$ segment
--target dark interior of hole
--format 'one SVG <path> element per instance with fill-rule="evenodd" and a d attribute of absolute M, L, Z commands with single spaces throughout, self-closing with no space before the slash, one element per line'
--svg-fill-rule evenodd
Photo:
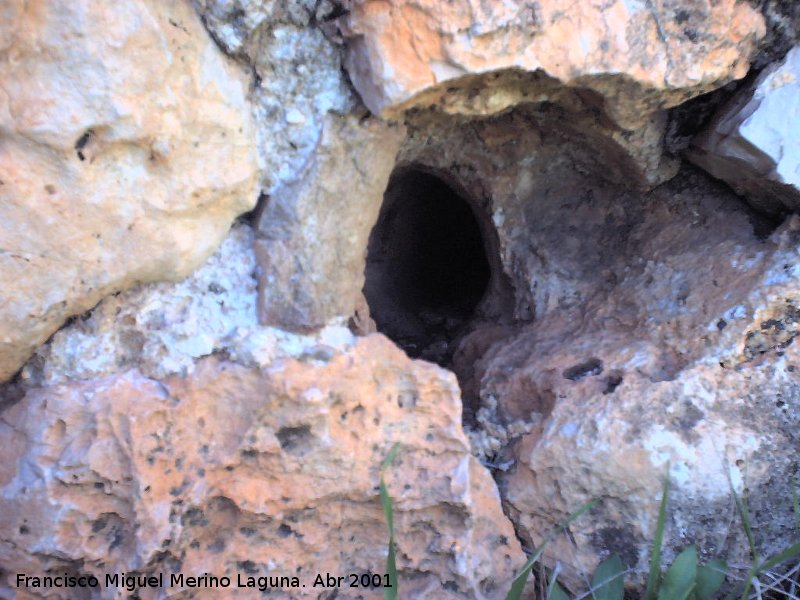
<path fill-rule="evenodd" d="M 480 227 L 470 204 L 438 177 L 421 171 L 407 170 L 393 176 L 386 191 L 380 215 L 369 241 L 364 292 L 378 329 L 396 342 L 412 357 L 420 357 L 444 364 L 449 360 L 452 351 L 450 345 L 474 314 L 487 289 L 490 277 L 490 268 Z"/>

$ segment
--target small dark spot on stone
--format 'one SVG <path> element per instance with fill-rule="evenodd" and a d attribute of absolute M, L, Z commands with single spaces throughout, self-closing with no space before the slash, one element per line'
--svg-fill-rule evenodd
<path fill-rule="evenodd" d="M 639 539 L 634 530 L 632 525 L 625 524 L 619 527 L 607 527 L 600 529 L 591 535 L 591 545 L 604 552 L 615 553 L 619 554 L 625 567 L 631 567 L 637 564 L 638 560 L 638 555 L 636 549 Z"/>
<path fill-rule="evenodd" d="M 449 580 L 444 583 L 442 587 L 447 590 L 457 594 L 460 591 L 458 586 L 457 583 L 451 580 Z"/>
<path fill-rule="evenodd" d="M 282 427 L 276 434 L 282 449 L 291 452 L 308 446 L 313 438 L 309 424 L 295 427 Z"/>
<path fill-rule="evenodd" d="M 107 523 L 107 518 L 101 517 L 92 523 L 92 533 L 96 533 L 102 530 L 106 527 Z"/>
<path fill-rule="evenodd" d="M 190 508 L 184 512 L 181 517 L 181 522 L 182 526 L 195 526 L 204 527 L 209 523 L 205 516 L 204 512 L 198 508 Z"/>
<path fill-rule="evenodd" d="M 226 546 L 225 541 L 221 539 L 218 539 L 208 546 L 207 545 L 207 550 L 212 553 L 217 554 L 223 551 Z"/>
<path fill-rule="evenodd" d="M 25 535 L 29 533 L 30 531 L 28 527 L 24 525 L 23 525 L 19 527 L 19 532 L 21 535 Z"/>
<path fill-rule="evenodd" d="M 603 371 L 603 364 L 601 360 L 593 357 L 584 362 L 565 369 L 562 374 L 564 378 L 573 381 L 578 381 L 586 377 L 600 375 Z"/>
<path fill-rule="evenodd" d="M 689 20 L 690 16 L 690 12 L 684 9 L 679 9 L 675 14 L 675 19 L 678 24 L 682 24 Z"/>
<path fill-rule="evenodd" d="M 280 538 L 286 538 L 290 536 L 294 531 L 289 526 L 285 524 L 281 524 L 278 529 L 277 533 Z"/>
<path fill-rule="evenodd" d="M 104 489 L 104 484 L 101 482 L 95 482 L 94 484 L 94 488 L 97 489 Z"/>
<path fill-rule="evenodd" d="M 688 431 L 694 428 L 706 415 L 692 403 L 689 401 L 685 401 L 682 407 L 682 413 L 678 419 L 679 426 L 685 431 Z"/>
<path fill-rule="evenodd" d="M 75 143 L 74 148 L 80 160 L 83 161 L 85 160 L 85 156 L 82 151 L 86 146 L 89 142 L 94 133 L 92 129 L 88 129 L 85 133 L 81 135 Z"/>
<path fill-rule="evenodd" d="M 109 537 L 111 541 L 109 547 L 109 551 L 114 549 L 122 544 L 124 538 L 121 526 L 117 525 L 111 529 L 110 535 Z"/>
<path fill-rule="evenodd" d="M 609 394 L 614 393 L 618 386 L 622 384 L 623 380 L 623 375 L 616 373 L 611 373 L 606 379 L 606 385 L 603 394 Z"/>
<path fill-rule="evenodd" d="M 248 574 L 252 575 L 258 572 L 259 570 L 255 563 L 249 560 L 244 561 L 240 561 L 236 563 L 238 568 Z"/>
<path fill-rule="evenodd" d="M 246 537 L 251 537 L 256 534 L 256 530 L 253 528 L 247 527 L 243 527 L 239 529 L 240 533 Z"/>
<path fill-rule="evenodd" d="M 225 293 L 226 289 L 215 282 L 213 282 L 208 285 L 208 290 L 213 293 L 218 294 Z"/>
<path fill-rule="evenodd" d="M 727 322 L 723 319 L 719 319 L 716 325 L 718 330 L 721 331 L 727 326 Z"/>

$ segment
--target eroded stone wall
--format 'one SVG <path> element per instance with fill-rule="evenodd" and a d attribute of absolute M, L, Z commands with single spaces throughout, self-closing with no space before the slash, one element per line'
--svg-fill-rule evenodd
<path fill-rule="evenodd" d="M 503 598 L 525 556 L 559 520 L 594 497 L 603 501 L 547 549 L 545 564 L 559 564 L 562 584 L 579 593 L 595 565 L 614 551 L 624 559 L 632 594 L 642 586 L 664 476 L 671 480 L 665 561 L 688 544 L 738 565 L 750 561 L 731 491 L 746 497 L 762 553 L 777 552 L 793 539 L 792 488 L 798 473 L 800 393 L 796 336 L 800 330 L 800 223 L 797 216 L 796 138 L 784 121 L 796 101 L 796 10 L 786 2 L 505 3 L 180 1 L 166 5 L 130 0 L 109 6 L 80 2 L 5 3 L 0 14 L 0 168 L 2 277 L 0 387 L 0 595 L 45 598 L 41 590 L 15 588 L 15 572 L 105 575 L 109 572 L 297 576 L 308 588 L 271 590 L 276 598 L 324 598 L 333 592 L 312 587 L 316 572 L 384 572 L 388 536 L 377 490 L 381 463 L 397 441 L 399 453 L 386 475 L 394 503 L 401 598 Z M 421 281 L 426 252 L 452 253 L 455 273 L 429 258 L 444 287 L 469 286 L 460 254 L 486 260 L 485 292 L 472 295 Z M 417 298 L 470 299 L 469 308 L 437 311 Z M 261 597 L 261 590 L 194 590 L 195 597 Z M 476 224 L 482 247 L 457 248 L 469 222 Z M 85 597 L 117 597 L 112 589 L 86 592 Z M 339 589 L 338 598 L 362 597 L 360 591 Z M 475 218 L 446 220 L 449 209 Z M 425 239 L 450 226 L 444 241 Z M 414 331 L 387 326 L 395 317 Z"/>

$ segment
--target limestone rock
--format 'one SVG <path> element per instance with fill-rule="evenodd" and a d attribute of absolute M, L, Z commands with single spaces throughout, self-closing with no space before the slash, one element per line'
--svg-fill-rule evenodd
<path fill-rule="evenodd" d="M 590 515 L 570 526 L 573 542 L 564 538 L 548 549 L 548 560 L 561 562 L 565 580 L 578 590 L 583 589 L 583 577 L 611 552 L 620 553 L 634 583 L 644 580 L 667 461 L 672 486 L 669 504 L 667 563 L 683 547 L 695 543 L 705 559 L 721 555 L 731 564 L 748 564 L 749 550 L 730 489 L 747 497 L 762 554 L 775 554 L 793 542 L 792 477 L 800 450 L 800 392 L 796 372 L 800 359 L 796 339 L 800 331 L 796 278 L 800 272 L 799 222 L 789 223 L 766 244 L 751 234 L 750 225 L 713 202 L 714 191 L 694 184 L 682 191 L 660 190 L 670 201 L 672 224 L 655 226 L 666 207 L 658 208 L 627 234 L 629 249 L 641 258 L 614 272 L 618 282 L 584 305 L 555 311 L 489 351 L 477 368 L 482 406 L 477 421 L 506 422 L 509 429 L 501 443 L 488 446 L 493 461 L 509 468 L 501 481 L 510 513 L 528 543 L 538 543 L 557 520 L 597 496 L 604 500 Z M 485 446 L 486 436 L 475 440 Z"/>
<path fill-rule="evenodd" d="M 201 361 L 193 375 L 156 381 L 131 371 L 116 376 L 37 389 L 1 415 L 0 439 L 7 452 L 0 468 L 0 559 L 5 577 L 0 589 L 14 588 L 13 573 L 92 573 L 103 582 L 106 573 L 211 575 L 235 577 L 298 576 L 307 589 L 272 589 L 276 598 L 317 598 L 323 590 L 312 587 L 316 574 L 384 573 L 388 536 L 377 490 L 380 465 L 394 443 L 399 442 L 399 455 L 387 472 L 387 484 L 394 500 L 399 579 L 402 597 L 502 599 L 514 572 L 524 560 L 510 523 L 503 515 L 494 481 L 470 453 L 460 422 L 461 408 L 454 376 L 434 366 L 409 360 L 380 335 L 362 338 L 351 350 L 324 358 L 288 360 L 260 372 L 213 358 Z M 261 591 L 228 589 L 192 590 L 193 598 L 258 598 Z M 361 590 L 342 587 L 337 598 L 358 598 Z M 69 590 L 50 590 L 48 597 L 72 597 Z M 156 598 L 158 590 L 141 589 L 142 599 Z"/>
<path fill-rule="evenodd" d="M 14 0 L 3 3 L 0 30 L 0 223 L 0 278 L 3 282 L 0 323 L 0 381 L 8 378 L 67 317 L 84 312 L 106 295 L 142 282 L 180 278 L 200 263 L 218 246 L 235 216 L 253 207 L 257 197 L 258 170 L 254 126 L 246 95 L 248 78 L 219 52 L 188 3 L 132 0 L 107 11 L 104 3 L 59 1 L 34 5 Z"/>
<path fill-rule="evenodd" d="M 795 46 L 782 61 L 767 67 L 750 85 L 739 91 L 733 99 L 720 110 L 706 130 L 696 137 L 688 155 L 693 161 L 730 185 L 760 210 L 775 215 L 800 209 L 800 124 L 797 119 L 790 117 L 800 111 L 800 47 Z"/>
<path fill-rule="evenodd" d="M 791 483 L 800 450 L 800 400 L 797 376 L 798 297 L 796 279 L 800 270 L 800 221 L 789 221 L 770 238 L 771 226 L 727 187 L 687 164 L 672 180 L 646 193 L 624 185 L 632 164 L 625 152 L 598 151 L 609 140 L 559 106 L 521 107 L 491 118 L 469 119 L 419 111 L 408 117 L 409 135 L 399 155 L 398 167 L 433 174 L 453 185 L 484 226 L 486 251 L 493 270 L 485 294 L 458 340 L 452 365 L 461 379 L 467 422 L 473 425 L 474 449 L 499 471 L 501 493 L 524 541 L 532 548 L 562 518 L 596 496 L 605 500 L 594 512 L 570 527 L 579 550 L 566 538 L 548 548 L 547 561 L 561 563 L 565 579 L 578 593 L 586 590 L 583 578 L 611 551 L 620 551 L 634 583 L 642 581 L 667 459 L 672 465 L 667 560 L 687 544 L 697 543 L 704 557 L 718 555 L 746 565 L 748 548 L 733 510 L 731 487 L 748 496 L 765 555 L 791 542 Z M 503 312 L 501 287 L 492 282 L 506 280 L 513 292 L 510 311 Z"/>
<path fill-rule="evenodd" d="M 64 326 L 34 354 L 20 373 L 19 384 L 28 388 L 67 382 L 73 379 L 91 379 L 135 369 L 150 378 L 162 378 L 175 374 L 185 375 L 191 373 L 197 359 L 214 354 L 223 354 L 246 366 L 265 367 L 282 358 L 320 355 L 349 347 L 355 339 L 345 325 L 333 322 L 307 336 L 259 325 L 257 315 L 257 285 L 253 230 L 247 223 L 237 223 L 215 253 L 200 267 L 180 282 L 163 282 L 145 285 L 105 298 L 95 308 Z M 14 396 L 7 392 L 8 401 Z"/>
<path fill-rule="evenodd" d="M 260 265 L 259 314 L 261 322 L 294 330 L 308 330 L 320 327 L 334 317 L 353 315 L 358 305 L 364 280 L 365 252 L 368 237 L 377 217 L 398 150 L 405 133 L 403 127 L 389 126 L 377 120 L 328 115 L 322 136 L 312 158 L 294 182 L 282 186 L 271 196 L 259 217 L 256 250 Z"/>
<path fill-rule="evenodd" d="M 323 122 L 327 112 L 346 114 L 359 104 L 342 70 L 342 48 L 324 33 L 323 27 L 336 8 L 332 3 L 303 0 L 264 1 L 260 0 L 193 0 L 209 30 L 224 50 L 252 68 L 256 75 L 256 85 L 252 95 L 258 126 L 258 143 L 261 159 L 264 165 L 262 187 L 269 193 L 294 179 L 310 158 L 322 134 Z"/>
<path fill-rule="evenodd" d="M 376 114 L 394 114 L 406 108 L 439 104 L 446 110 L 471 114 L 493 113 L 522 102 L 548 100 L 549 88 L 541 74 L 563 84 L 597 91 L 606 110 L 624 129 L 634 129 L 656 109 L 675 105 L 689 98 L 745 75 L 756 41 L 765 34 L 764 20 L 756 10 L 737 0 L 659 3 L 618 1 L 607 3 L 522 2 L 482 3 L 465 0 L 443 3 L 433 0 L 374 2 L 354 0 L 339 24 L 348 42 L 347 67 L 352 80 L 368 107 Z"/>

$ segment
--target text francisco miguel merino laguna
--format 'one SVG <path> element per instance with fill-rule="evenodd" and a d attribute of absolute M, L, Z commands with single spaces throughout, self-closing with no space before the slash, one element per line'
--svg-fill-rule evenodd
<path fill-rule="evenodd" d="M 166 582 L 170 588 L 253 588 L 263 591 L 273 588 L 297 588 L 306 587 L 297 576 L 254 576 L 238 573 L 233 577 L 211 575 L 207 573 L 200 576 L 189 576 L 179 573 L 170 573 L 166 578 L 164 573 L 145 575 L 126 573 L 105 574 L 104 581 L 106 587 L 123 588 L 130 592 L 143 588 L 164 588 Z M 93 575 L 73 575 L 66 573 L 62 575 L 30 576 L 19 572 L 16 576 L 16 588 L 99 588 L 102 581 Z M 310 587 L 323 588 L 352 586 L 345 576 L 336 576 L 327 573 L 316 575 Z M 384 583 L 388 588 L 388 575 L 383 576 L 373 575 L 374 578 L 387 579 Z M 358 577 L 351 574 L 352 579 Z M 363 587 L 357 584 L 353 587 Z M 371 581 L 373 585 L 377 582 Z"/>

